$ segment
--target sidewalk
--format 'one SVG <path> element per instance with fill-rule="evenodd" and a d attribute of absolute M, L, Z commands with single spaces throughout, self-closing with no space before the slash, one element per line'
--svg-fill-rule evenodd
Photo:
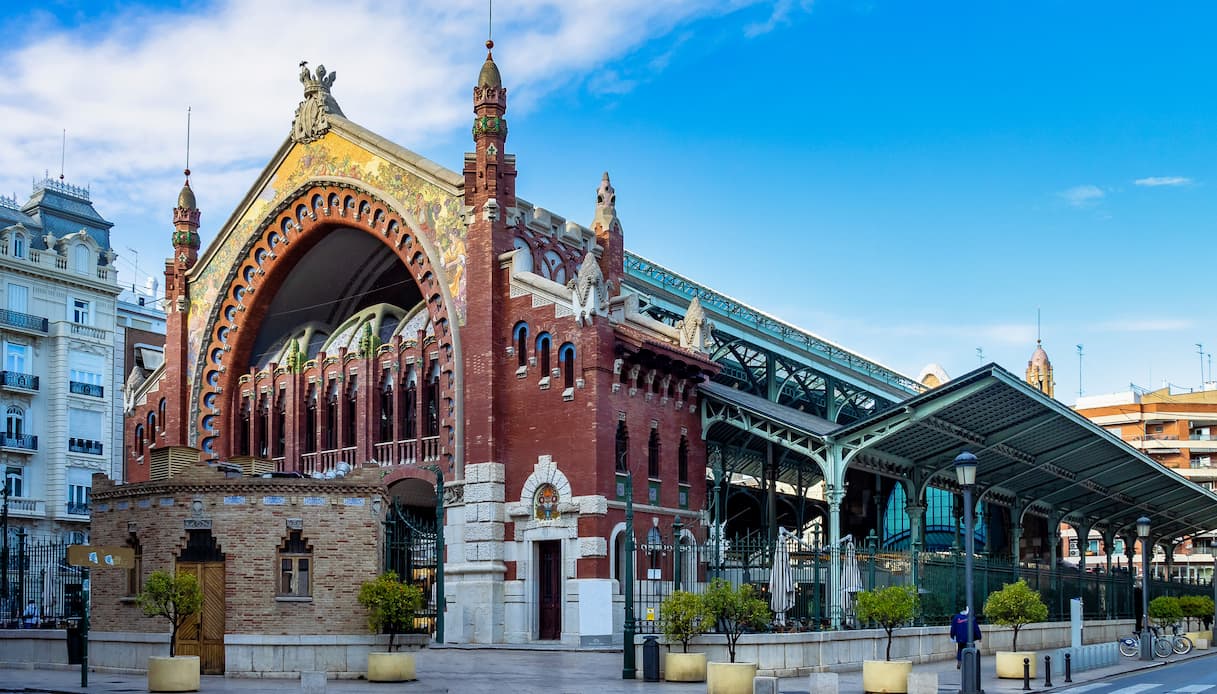
<path fill-rule="evenodd" d="M 329 680 L 326 694 L 424 694 L 493 692 L 497 694 L 692 694 L 705 692 L 705 684 L 654 683 L 621 680 L 621 652 L 599 652 L 456 648 L 449 647 L 419 651 L 416 656 L 419 681 L 405 684 L 375 684 L 360 680 Z M 0 692 L 95 692 L 117 694 L 147 691 L 144 676 L 90 672 L 88 689 L 80 689 L 80 669 L 66 670 L 0 669 Z M 298 680 L 235 678 L 204 676 L 200 692 L 232 692 L 242 694 L 265 694 L 298 691 Z M 1074 685 L 1148 668 L 1163 667 L 1171 662 L 1217 654 L 1217 650 L 1194 651 L 1188 656 L 1150 663 L 1124 658 L 1116 666 L 1074 674 Z M 938 672 L 940 692 L 957 692 L 960 680 L 953 659 L 915 665 L 916 672 Z M 987 673 L 981 685 L 986 693 L 1022 692 L 1022 680 L 999 680 Z M 839 673 L 841 694 L 857 694 L 862 691 L 860 671 Z M 808 692 L 808 678 L 783 678 L 780 683 L 781 692 Z M 1042 676 L 1031 683 L 1032 691 L 1059 691 L 1067 689 L 1062 677 L 1054 677 L 1052 690 L 1045 690 Z M 982 669 L 992 674 L 993 660 L 990 656 L 982 658 Z M 1045 653 L 1038 654 L 1041 670 Z"/>

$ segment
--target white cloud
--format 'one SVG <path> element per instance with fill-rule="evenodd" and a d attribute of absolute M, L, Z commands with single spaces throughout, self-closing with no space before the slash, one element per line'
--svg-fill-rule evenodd
<path fill-rule="evenodd" d="M 750 38 L 762 35 L 770 32 L 777 28 L 790 22 L 791 15 L 795 4 L 794 0 L 774 0 L 772 9 L 769 16 L 765 21 L 753 23 L 745 27 L 745 35 Z M 800 9 L 805 12 L 810 10 L 815 0 L 800 0 L 799 5 Z"/>
<path fill-rule="evenodd" d="M 1138 186 L 1150 187 L 1171 186 L 1184 186 L 1192 184 L 1192 179 L 1187 177 L 1171 176 L 1163 177 L 1148 177 L 1135 180 L 1134 184 Z"/>
<path fill-rule="evenodd" d="M 1091 207 L 1104 197 L 1105 193 L 1102 189 L 1094 185 L 1087 184 L 1073 187 L 1059 193 L 1058 196 L 1065 200 L 1069 205 L 1080 208 Z"/>

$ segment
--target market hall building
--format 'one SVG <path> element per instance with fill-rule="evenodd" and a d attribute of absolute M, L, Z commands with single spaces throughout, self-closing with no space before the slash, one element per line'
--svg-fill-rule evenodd
<path fill-rule="evenodd" d="M 445 507 L 436 591 L 447 642 L 607 644 L 621 637 L 625 486 L 631 483 L 639 545 L 679 529 L 675 542 L 706 543 L 707 507 L 733 527 L 803 527 L 815 516 L 823 522 L 826 544 L 882 527 L 880 499 L 905 494 L 913 544 L 923 540 L 926 491 L 953 487 L 942 464 L 966 445 L 995 450 L 983 463 L 994 476 L 1023 464 L 1043 469 L 1031 478 L 1010 473 L 1010 485 L 994 498 L 1039 518 L 1038 534 L 1052 535 L 1066 508 L 1031 504 L 1023 477 L 1044 488 L 1078 474 L 1066 460 L 1042 466 L 1009 441 L 1050 429 L 1080 448 L 1120 456 L 1105 442 L 1075 443 L 1099 434 L 1039 391 L 992 366 L 927 393 L 916 383 L 626 253 L 610 177 L 590 182 L 586 227 L 516 197 L 516 158 L 507 152 L 507 91 L 489 53 L 473 90 L 473 148 L 457 174 L 348 121 L 332 95 L 334 74 L 301 66 L 304 94 L 288 137 L 206 251 L 200 254 L 200 212 L 188 177 L 173 212 L 172 256 L 165 265 L 167 329 L 164 366 L 127 382 L 126 484 L 95 490 L 94 544 L 129 544 L 142 559 L 133 576 L 97 573 L 94 592 L 96 640 L 160 630 L 127 600 L 150 569 L 191 564 L 226 602 L 202 615 L 219 671 L 299 670 L 295 661 L 261 668 L 245 648 L 270 647 L 303 632 L 338 646 L 364 638 L 353 597 L 391 543 L 385 510 L 406 507 L 416 519 L 433 510 L 437 475 L 443 475 Z M 971 417 L 969 429 L 953 427 L 947 415 L 982 401 L 1005 408 Z M 834 625 L 841 623 L 836 552 L 827 590 Z M 1217 520 L 1210 511 L 1165 526 L 1180 535 Z M 1096 482 L 1067 497 L 1082 506 L 1112 495 Z M 1210 493 L 1183 485 L 1171 503 L 1216 502 Z M 794 514 L 782 505 L 816 485 L 823 496 Z M 303 479 L 230 477 L 234 464 L 245 473 L 301 473 Z M 711 309 L 742 336 L 729 342 L 711 325 Z M 651 294 L 627 290 L 649 272 L 656 284 Z M 1020 536 L 1006 532 L 1003 549 L 1020 558 Z M 747 496 L 760 505 L 733 515 L 729 507 Z M 359 666 L 312 661 L 320 669 L 355 671 Z M 1111 533 L 1127 528 L 1123 516 L 1102 526 Z M 1173 491 L 1170 479 L 1143 489 Z M 673 566 L 650 568 L 667 581 Z"/>

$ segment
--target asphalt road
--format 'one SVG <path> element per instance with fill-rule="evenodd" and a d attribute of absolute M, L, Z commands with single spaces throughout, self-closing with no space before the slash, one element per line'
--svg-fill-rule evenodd
<path fill-rule="evenodd" d="M 1217 694 L 1217 663 L 1211 658 L 1198 658 L 1173 662 L 1169 665 L 1097 682 L 1074 686 L 1070 685 L 1060 686 L 1054 690 L 1067 694 L 1171 694 L 1198 694 L 1207 692 Z"/>

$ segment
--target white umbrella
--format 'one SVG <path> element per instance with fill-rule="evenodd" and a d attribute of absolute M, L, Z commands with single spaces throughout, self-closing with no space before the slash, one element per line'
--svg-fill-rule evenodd
<path fill-rule="evenodd" d="M 795 591 L 789 553 L 783 536 L 779 533 L 774 552 L 770 575 L 769 587 L 771 607 L 775 614 L 775 620 L 779 626 L 785 626 L 785 613 L 794 607 Z"/>
<path fill-rule="evenodd" d="M 843 617 L 843 622 L 852 623 L 854 611 L 854 594 L 864 589 L 857 561 L 854 540 L 848 535 L 845 541 L 844 554 L 842 565 L 842 578 L 841 582 Z"/>
<path fill-rule="evenodd" d="M 54 563 L 43 570 L 42 605 L 41 616 L 44 622 L 50 621 L 49 619 L 57 614 L 57 610 L 55 598 L 54 575 L 53 571 Z"/>

